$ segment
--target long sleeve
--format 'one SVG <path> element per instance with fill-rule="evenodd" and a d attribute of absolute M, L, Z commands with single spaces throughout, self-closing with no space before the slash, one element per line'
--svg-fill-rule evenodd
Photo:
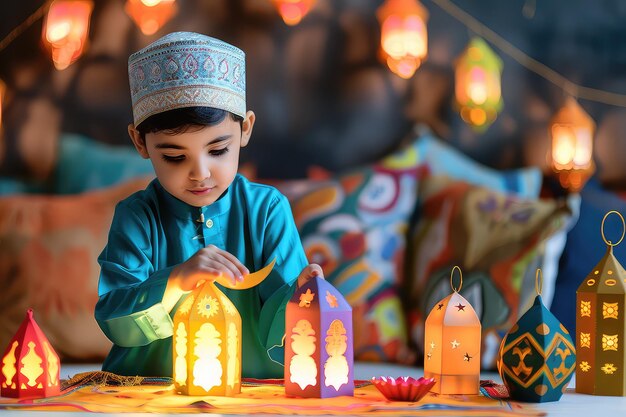
<path fill-rule="evenodd" d="M 95 309 L 95 318 L 106 336 L 116 345 L 123 347 L 144 346 L 156 340 L 172 336 L 173 323 L 169 313 L 161 303 L 171 268 L 167 268 L 156 271 L 152 262 L 151 219 L 147 216 L 141 216 L 140 211 L 130 209 L 126 204 L 120 204 L 116 209 L 109 236 L 109 241 L 98 260 L 101 266 L 101 272 L 99 284 L 99 300 Z"/>

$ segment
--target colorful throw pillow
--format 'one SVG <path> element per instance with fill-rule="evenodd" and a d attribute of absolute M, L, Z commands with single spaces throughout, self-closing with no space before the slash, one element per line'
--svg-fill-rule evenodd
<path fill-rule="evenodd" d="M 93 311 L 98 298 L 97 287 L 99 272 L 97 257 L 106 243 L 111 220 L 117 202 L 147 185 L 149 178 L 136 180 L 103 190 L 72 196 L 52 196 L 34 195 L 8 196 L 0 198 L 0 346 L 3 350 L 20 325 L 28 308 L 32 308 L 38 323 L 63 360 L 101 360 L 110 348 L 110 343 L 102 333 L 94 319 Z"/>
<path fill-rule="evenodd" d="M 346 298 L 353 308 L 355 357 L 360 360 L 412 362 L 414 358 L 409 352 L 406 322 L 398 292 L 399 285 L 402 281 L 404 253 L 409 219 L 414 209 L 419 179 L 424 169 L 419 163 L 418 154 L 412 146 L 405 150 L 384 159 L 377 164 L 323 180 L 289 181 L 274 183 L 290 200 L 297 225 L 309 260 L 322 266 L 326 277 Z"/>
<path fill-rule="evenodd" d="M 568 234 L 566 244 L 561 258 L 551 310 L 567 329 L 573 333 L 575 329 L 575 312 L 576 290 L 585 278 L 605 254 L 606 246 L 602 238 L 601 231 L 602 220 L 608 211 L 615 210 L 626 216 L 626 196 L 604 188 L 594 177 L 585 186 L 580 194 L 581 198 L 580 215 L 578 221 Z M 606 218 L 604 231 L 608 240 L 617 241 L 621 235 L 623 228 L 621 221 L 618 216 L 612 215 Z M 626 265 L 626 241 L 613 248 L 613 253 L 622 264 Z"/>
<path fill-rule="evenodd" d="M 450 272 L 456 264 L 463 272 L 462 295 L 472 304 L 482 322 L 483 348 L 482 366 L 493 367 L 501 338 L 532 303 L 536 268 L 541 266 L 536 258 L 544 249 L 544 241 L 564 226 L 569 210 L 564 204 L 553 200 L 530 200 L 442 177 L 430 177 L 422 180 L 420 190 L 420 217 L 411 233 L 407 255 L 406 294 L 412 341 L 419 351 L 423 353 L 424 322 L 428 314 L 437 302 L 451 293 Z"/>

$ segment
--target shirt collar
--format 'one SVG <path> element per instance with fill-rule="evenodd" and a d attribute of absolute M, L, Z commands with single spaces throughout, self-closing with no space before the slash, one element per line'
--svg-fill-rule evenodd
<path fill-rule="evenodd" d="M 200 207 L 194 207 L 178 199 L 165 190 L 157 179 L 155 179 L 155 186 L 160 199 L 171 213 L 178 218 L 185 220 L 196 221 L 202 213 L 206 219 L 221 215 L 229 211 L 231 204 L 231 186 L 212 204 Z"/>

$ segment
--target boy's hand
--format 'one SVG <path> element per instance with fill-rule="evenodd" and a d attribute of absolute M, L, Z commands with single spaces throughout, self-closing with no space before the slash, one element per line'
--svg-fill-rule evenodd
<path fill-rule="evenodd" d="M 234 284 L 238 281 L 243 281 L 245 275 L 249 273 L 248 269 L 233 255 L 213 245 L 209 245 L 201 249 L 186 261 L 174 268 L 171 275 L 178 283 L 181 289 L 185 291 L 190 291 L 194 289 L 199 285 L 206 281 L 214 281 L 218 276 L 223 275 L 231 279 Z"/>
<path fill-rule="evenodd" d="M 317 276 L 324 279 L 323 271 L 321 267 L 317 264 L 310 264 L 304 268 L 298 277 L 297 284 L 299 288 L 306 283 L 310 279 Z"/>

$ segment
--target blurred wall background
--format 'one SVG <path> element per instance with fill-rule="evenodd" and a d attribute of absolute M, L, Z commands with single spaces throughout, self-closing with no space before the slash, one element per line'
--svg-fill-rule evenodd
<path fill-rule="evenodd" d="M 99 142 L 130 147 L 125 127 L 132 120 L 126 68 L 128 55 L 168 32 L 179 30 L 198 31 L 235 44 L 247 53 L 248 107 L 257 113 L 257 122 L 250 146 L 242 154 L 242 162 L 254 165 L 259 178 L 291 178 L 305 176 L 312 165 L 336 172 L 375 160 L 415 136 L 415 125 L 426 124 L 438 135 L 482 163 L 501 169 L 537 165 L 547 170 L 546 154 L 549 144 L 547 123 L 566 97 L 562 90 L 532 73 L 495 48 L 505 64 L 502 81 L 504 108 L 494 124 L 484 132 L 473 131 L 459 118 L 453 98 L 453 64 L 473 34 L 467 28 L 428 0 L 422 2 L 429 12 L 429 58 L 409 81 L 392 74 L 378 58 L 380 29 L 375 13 L 383 0 L 318 0 L 313 10 L 295 28 L 284 24 L 270 0 L 179 0 L 179 13 L 153 36 L 144 36 L 124 11 L 124 0 L 96 0 L 91 22 L 88 50 L 78 61 L 63 71 L 55 70 L 41 40 L 41 19 L 0 52 L 0 77 L 6 84 L 0 152 L 0 176 L 45 183 L 56 166 L 60 132 L 78 133 Z M 485 1 L 455 0 L 453 2 L 532 57 L 580 85 L 626 94 L 626 2 L 615 0 L 533 0 Z M 622 108 L 586 101 L 579 102 L 598 124 L 595 153 L 599 177 L 606 185 L 621 187 L 626 177 L 622 156 L 626 154 L 626 111 Z M 25 0 L 0 4 L 0 37 L 4 37 L 44 2 Z"/>

